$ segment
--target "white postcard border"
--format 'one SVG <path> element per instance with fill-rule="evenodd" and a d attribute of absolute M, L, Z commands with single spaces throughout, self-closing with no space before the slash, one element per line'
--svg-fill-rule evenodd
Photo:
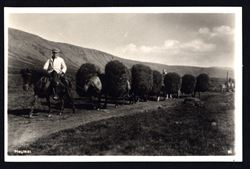
<path fill-rule="evenodd" d="M 242 107 L 242 69 L 243 65 L 242 60 L 243 53 L 242 52 L 242 7 L 100 7 L 96 8 L 90 7 L 78 7 L 70 8 L 66 7 L 62 8 L 42 8 L 38 7 L 28 8 L 4 7 L 4 12 L 4 61 L 4 96 L 5 94 L 4 103 L 4 156 L 6 162 L 121 162 L 125 161 L 160 162 L 234 162 L 241 162 L 243 158 L 242 146 L 242 116 L 243 112 Z M 8 15 L 14 13 L 78 13 L 231 13 L 235 14 L 235 43 L 235 59 L 234 63 L 236 87 L 235 94 L 235 155 L 229 156 L 12 156 L 8 155 L 8 118 L 7 114 L 8 104 L 8 43 Z"/>

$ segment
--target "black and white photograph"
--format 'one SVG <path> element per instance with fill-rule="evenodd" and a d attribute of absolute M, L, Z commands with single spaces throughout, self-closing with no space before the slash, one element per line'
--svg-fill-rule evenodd
<path fill-rule="evenodd" d="M 82 162 L 95 161 L 220 161 L 242 161 L 242 7 L 106 7 L 92 8 L 88 7 L 74 8 L 26 8 L 4 7 L 5 22 L 4 26 L 5 74 L 5 110 L 4 114 L 5 136 L 5 161 L 39 161 L 43 162 L 58 161 L 78 161 Z"/>

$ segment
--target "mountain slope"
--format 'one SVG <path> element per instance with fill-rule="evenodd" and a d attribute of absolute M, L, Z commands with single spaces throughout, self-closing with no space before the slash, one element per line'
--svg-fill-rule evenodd
<path fill-rule="evenodd" d="M 8 55 L 8 73 L 19 73 L 20 69 L 28 67 L 31 68 L 42 68 L 45 62 L 51 55 L 51 49 L 55 47 L 59 48 L 61 51 L 61 55 L 65 60 L 68 67 L 68 73 L 74 76 L 75 73 L 80 66 L 84 63 L 88 62 L 93 63 L 100 67 L 103 72 L 106 63 L 112 60 L 121 60 L 124 64 L 130 68 L 133 64 L 141 63 L 145 64 L 156 70 L 161 71 L 166 68 L 168 72 L 176 72 L 182 75 L 187 73 L 195 75 L 202 73 L 208 73 L 210 77 L 214 77 L 225 78 L 228 70 L 230 76 L 233 77 L 233 70 L 229 68 L 220 68 L 214 67 L 208 68 L 185 66 L 172 66 L 160 64 L 153 63 L 141 62 L 130 60 L 120 58 L 104 52 L 92 49 L 85 48 L 64 43 L 52 42 L 35 35 L 11 28 L 9 28 L 8 37 L 9 42 Z"/>

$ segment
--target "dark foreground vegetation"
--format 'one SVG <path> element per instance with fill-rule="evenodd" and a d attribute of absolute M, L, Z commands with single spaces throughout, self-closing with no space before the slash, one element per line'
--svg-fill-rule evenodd
<path fill-rule="evenodd" d="M 234 98 L 233 93 L 219 94 L 221 93 L 204 93 L 201 97 L 202 102 L 197 105 L 187 104 L 180 102 L 174 108 L 166 109 L 158 106 L 158 110 L 130 116 L 119 117 L 90 123 L 79 127 L 58 132 L 48 136 L 39 139 L 35 142 L 26 147 L 21 148 L 31 150 L 31 155 L 120 155 L 232 155 L 234 152 L 234 125 L 233 112 Z"/>

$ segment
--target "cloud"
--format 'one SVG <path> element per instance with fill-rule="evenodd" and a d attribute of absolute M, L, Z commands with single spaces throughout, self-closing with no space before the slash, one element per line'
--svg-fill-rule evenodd
<path fill-rule="evenodd" d="M 123 53 L 130 52 L 128 53 L 132 52 L 136 52 L 137 50 L 137 46 L 135 44 L 131 43 L 122 48 L 120 48 Z"/>
<path fill-rule="evenodd" d="M 178 53 L 178 51 L 182 51 L 197 52 L 206 52 L 214 50 L 216 47 L 216 45 L 211 43 L 207 43 L 205 42 L 201 39 L 195 39 L 190 41 L 182 43 L 180 41 L 174 40 L 168 40 L 164 41 L 163 45 L 157 46 L 147 46 L 143 45 L 141 46 L 137 46 L 133 43 L 131 43 L 127 45 L 124 47 L 120 47 L 116 50 L 120 50 L 124 53 L 145 54 L 152 54 L 166 52 L 171 52 Z"/>
<path fill-rule="evenodd" d="M 161 63 L 165 64 L 182 65 L 208 66 L 232 66 L 233 62 L 234 46 L 234 30 L 229 26 L 224 25 L 215 27 L 211 28 L 207 27 L 202 27 L 197 30 L 193 33 L 192 39 L 184 41 L 180 39 L 166 39 L 159 45 L 138 45 L 135 43 L 130 43 L 126 45 L 117 47 L 112 53 L 116 55 L 124 58 L 142 61 Z"/>
<path fill-rule="evenodd" d="M 173 39 L 166 39 L 162 44 L 157 46 L 141 45 L 137 45 L 134 43 L 130 43 L 124 46 L 117 47 L 112 53 L 116 55 L 124 58 L 142 61 L 155 62 L 161 63 L 180 64 L 184 65 L 187 64 L 192 64 L 192 62 L 196 62 L 196 66 L 198 61 L 199 62 L 201 62 L 204 57 L 207 57 L 207 53 L 211 53 L 215 51 L 216 49 L 216 45 L 212 43 L 208 43 L 201 39 L 194 39 L 189 41 L 183 42 Z"/>
<path fill-rule="evenodd" d="M 206 34 L 210 33 L 210 29 L 206 27 L 202 27 L 204 28 L 200 28 L 198 32 L 201 34 Z"/>
<path fill-rule="evenodd" d="M 139 52 L 140 51 L 144 53 L 149 53 L 155 50 L 157 48 L 153 47 L 147 46 L 142 46 L 139 48 Z"/>
<path fill-rule="evenodd" d="M 164 48 L 167 49 L 174 49 L 178 48 L 179 45 L 180 47 L 180 42 L 176 40 L 166 40 L 164 43 Z"/>
<path fill-rule="evenodd" d="M 128 36 L 128 32 L 125 32 L 123 35 L 124 38 L 127 38 Z"/>
<path fill-rule="evenodd" d="M 203 27 L 198 30 L 198 31 L 201 35 L 205 35 L 209 37 L 209 38 L 218 37 L 224 36 L 231 35 L 235 32 L 234 31 L 230 26 L 223 25 L 218 27 L 213 27 L 212 29 L 206 28 L 208 27 Z"/>
<path fill-rule="evenodd" d="M 196 39 L 191 41 L 190 41 L 186 43 L 184 43 L 181 45 L 181 49 L 184 49 L 189 51 L 198 52 L 206 52 L 214 50 L 216 47 L 216 45 L 211 43 L 206 43 L 202 40 L 200 39 Z"/>

